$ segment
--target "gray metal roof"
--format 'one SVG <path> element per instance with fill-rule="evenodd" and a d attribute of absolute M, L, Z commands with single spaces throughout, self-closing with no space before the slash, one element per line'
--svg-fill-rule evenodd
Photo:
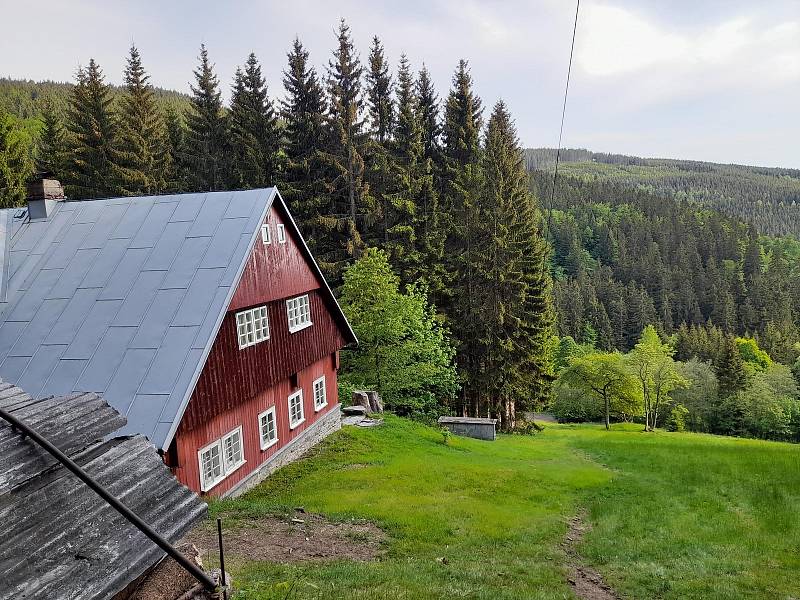
<path fill-rule="evenodd" d="M 49 219 L 29 221 L 26 209 L 0 210 L 0 283 L 0 329 L 0 377 L 27 390 L 35 398 L 81 391 L 99 393 L 128 420 L 120 433 L 143 433 L 159 448 L 167 448 L 182 416 L 266 213 L 277 195 L 275 188 L 257 190 L 173 195 L 57 203 Z"/>
<path fill-rule="evenodd" d="M 0 419 L 0 582 L 0 598 L 44 598 L 82 600 L 98 600 L 112 597 L 137 578 L 165 554 L 161 550 L 76 477 L 67 471 L 29 438 L 25 438 Z M 103 438 L 117 429 L 124 419 L 95 394 L 80 394 L 36 400 L 19 388 L 0 381 L 0 406 L 33 427 L 47 438 L 162 535 L 174 543 L 206 514 L 206 505 L 193 493 L 177 482 L 152 445 L 142 436 L 115 438 L 101 443 Z"/>

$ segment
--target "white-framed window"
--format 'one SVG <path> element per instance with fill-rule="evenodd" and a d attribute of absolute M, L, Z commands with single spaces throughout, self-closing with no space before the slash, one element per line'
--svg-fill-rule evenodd
<path fill-rule="evenodd" d="M 292 394 L 288 397 L 289 421 L 290 429 L 293 429 L 299 425 L 305 420 L 304 416 L 303 401 L 303 394 L 302 389 Z"/>
<path fill-rule="evenodd" d="M 313 382 L 314 403 L 315 411 L 319 411 L 327 405 L 327 401 L 325 379 L 324 375 Z"/>
<path fill-rule="evenodd" d="M 265 450 L 274 445 L 278 442 L 278 437 L 276 419 L 276 410 L 274 406 L 258 415 L 261 445 L 261 449 Z"/>
<path fill-rule="evenodd" d="M 307 294 L 286 300 L 288 322 L 290 334 L 312 325 L 310 311 L 309 296 Z"/>
<path fill-rule="evenodd" d="M 240 426 L 221 438 L 205 446 L 198 451 L 201 489 L 204 492 L 211 489 L 245 463 L 242 436 L 242 427 Z"/>
<path fill-rule="evenodd" d="M 262 224 L 261 230 L 261 234 L 263 245 L 267 245 L 271 244 L 271 232 L 270 228 L 269 223 L 264 223 L 266 224 Z"/>
<path fill-rule="evenodd" d="M 277 232 L 277 239 L 278 243 L 282 244 L 286 243 L 286 239 L 285 226 L 284 224 L 277 224 L 276 228 Z"/>
<path fill-rule="evenodd" d="M 268 317 L 266 305 L 253 308 L 236 313 L 238 345 L 240 349 L 245 348 L 266 340 L 270 337 Z"/>

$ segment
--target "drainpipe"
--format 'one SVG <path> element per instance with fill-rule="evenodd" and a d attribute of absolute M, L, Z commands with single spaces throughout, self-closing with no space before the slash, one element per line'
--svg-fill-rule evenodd
<path fill-rule="evenodd" d="M 78 465 L 45 438 L 40 435 L 32 428 L 1 408 L 0 417 L 10 423 L 13 429 L 21 431 L 23 438 L 27 436 L 31 438 L 77 477 L 131 523 L 164 551 L 184 569 L 200 582 L 205 589 L 213 593 L 217 592 L 217 584 L 213 579 L 174 547 L 171 543 L 155 531 L 145 522 L 129 509 Z"/>

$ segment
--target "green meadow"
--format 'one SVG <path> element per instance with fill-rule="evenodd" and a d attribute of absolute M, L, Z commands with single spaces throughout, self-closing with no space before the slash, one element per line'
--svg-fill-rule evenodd
<path fill-rule="evenodd" d="M 494 599 L 574 598 L 567 580 L 569 559 L 564 545 L 570 519 L 580 513 L 591 528 L 576 549 L 581 563 L 596 570 L 624 598 L 800 598 L 800 447 L 788 444 L 665 432 L 642 433 L 639 426 L 618 426 L 609 432 L 594 426 L 549 426 L 537 436 L 501 436 L 493 443 L 457 437 L 444 438 L 439 430 L 388 415 L 383 426 L 372 429 L 349 427 L 331 436 L 312 456 L 283 469 L 243 497 L 212 503 L 212 515 L 223 515 L 227 527 L 235 528 L 261 516 L 289 514 L 297 505 L 335 521 L 355 518 L 372 521 L 387 533 L 383 555 L 370 563 L 345 560 L 285 564 L 240 560 L 231 563 L 237 599 L 318 598 L 457 598 Z"/>

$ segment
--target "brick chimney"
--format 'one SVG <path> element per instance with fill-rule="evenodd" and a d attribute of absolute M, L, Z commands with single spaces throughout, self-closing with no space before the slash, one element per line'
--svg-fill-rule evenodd
<path fill-rule="evenodd" d="M 40 220 L 49 218 L 53 211 L 56 202 L 65 200 L 63 187 L 58 180 L 50 178 L 51 173 L 41 173 L 27 184 L 27 196 L 28 212 L 30 220 Z"/>

